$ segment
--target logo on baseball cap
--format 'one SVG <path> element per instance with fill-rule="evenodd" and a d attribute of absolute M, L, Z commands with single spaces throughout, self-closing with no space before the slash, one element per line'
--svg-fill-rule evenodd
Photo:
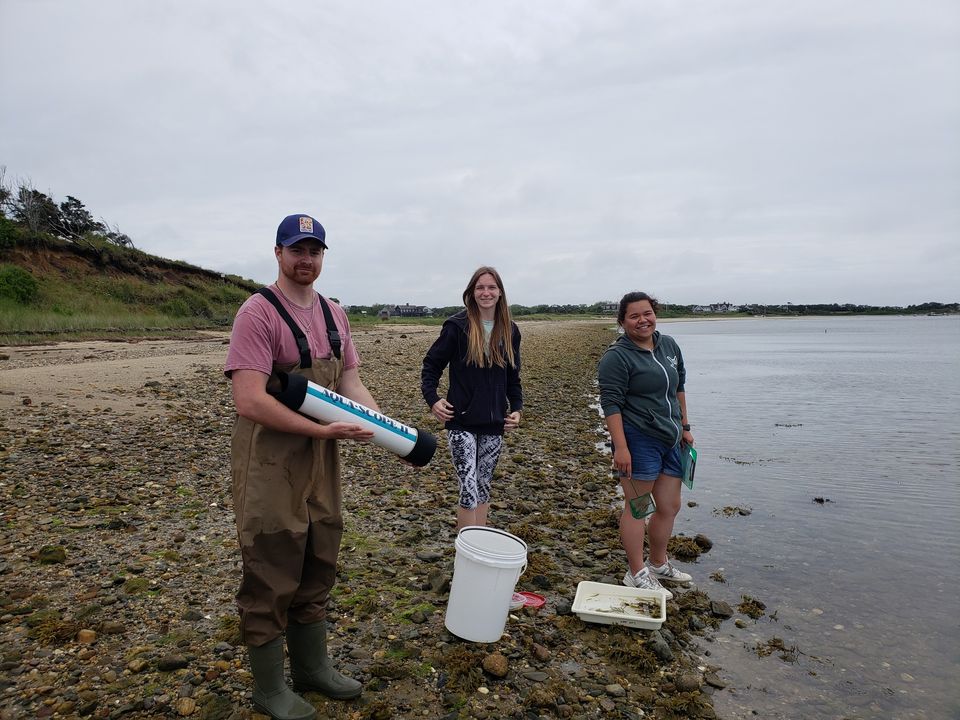
<path fill-rule="evenodd" d="M 327 246 L 325 239 L 325 231 L 322 225 L 311 216 L 299 214 L 286 216 L 277 228 L 276 246 L 288 247 L 302 240 L 312 238 L 318 240 L 326 250 Z"/>

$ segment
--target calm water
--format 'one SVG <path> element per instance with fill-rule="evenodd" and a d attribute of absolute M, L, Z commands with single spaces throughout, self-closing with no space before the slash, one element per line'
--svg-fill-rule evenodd
<path fill-rule="evenodd" d="M 702 643 L 731 686 L 715 695 L 717 708 L 725 718 L 960 718 L 960 419 L 960 317 L 879 317 L 875 318 L 760 319 L 660 324 L 660 329 L 679 340 L 688 370 L 687 397 L 699 453 L 696 487 L 685 495 L 699 506 L 683 508 L 675 530 L 709 535 L 717 545 L 696 564 L 684 566 L 710 594 L 735 606 L 744 592 L 767 604 L 767 616 L 741 630 L 727 620 L 713 643 Z M 753 648 L 776 637 L 798 650 L 797 662 L 784 662 L 776 653 L 760 659 Z M 714 511 L 725 506 L 748 506 L 751 515 L 724 517 Z M 711 581 L 708 574 L 722 568 L 727 584 Z"/>

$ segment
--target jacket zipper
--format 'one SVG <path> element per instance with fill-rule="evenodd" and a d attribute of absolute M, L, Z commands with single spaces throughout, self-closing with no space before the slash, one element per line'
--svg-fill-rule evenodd
<path fill-rule="evenodd" d="M 660 363 L 655 354 L 655 349 L 651 354 L 651 356 L 663 372 L 666 380 L 666 387 L 664 397 L 668 410 L 668 419 L 677 432 L 677 441 L 679 442 L 682 436 L 677 425 L 672 419 L 672 405 L 669 399 L 669 392 L 670 382 L 669 375 L 664 366 Z"/>

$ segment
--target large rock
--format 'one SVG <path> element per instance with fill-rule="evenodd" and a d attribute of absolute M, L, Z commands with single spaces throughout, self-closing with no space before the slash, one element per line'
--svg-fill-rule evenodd
<path fill-rule="evenodd" d="M 483 670 L 493 676 L 500 678 L 505 677 L 509 669 L 509 664 L 507 658 L 499 652 L 488 655 L 482 662 Z"/>
<path fill-rule="evenodd" d="M 57 545 L 43 546 L 37 553 L 37 561 L 42 564 L 47 564 L 64 563 L 66 560 L 66 553 L 64 547 Z"/>

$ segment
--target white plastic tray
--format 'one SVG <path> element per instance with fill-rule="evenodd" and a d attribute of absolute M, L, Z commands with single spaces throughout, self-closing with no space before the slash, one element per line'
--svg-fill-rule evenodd
<path fill-rule="evenodd" d="M 659 591 L 630 588 L 625 586 L 583 581 L 578 584 L 576 595 L 571 610 L 586 622 L 620 625 L 630 627 L 659 630 L 666 618 L 666 595 Z"/>

